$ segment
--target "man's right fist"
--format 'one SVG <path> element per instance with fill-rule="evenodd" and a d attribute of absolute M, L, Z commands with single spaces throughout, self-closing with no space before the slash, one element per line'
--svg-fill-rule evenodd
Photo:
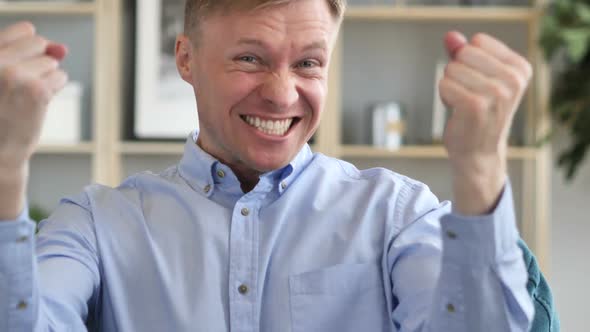
<path fill-rule="evenodd" d="M 36 34 L 34 26 L 28 22 L 21 22 L 0 30 L 0 170 L 14 170 L 21 169 L 28 161 L 34 151 L 40 135 L 44 117 L 49 101 L 68 82 L 67 74 L 59 68 L 59 62 L 67 55 L 67 50 L 64 45 L 51 42 Z"/>

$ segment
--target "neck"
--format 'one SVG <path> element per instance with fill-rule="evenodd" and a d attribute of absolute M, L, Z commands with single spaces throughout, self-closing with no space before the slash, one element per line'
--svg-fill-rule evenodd
<path fill-rule="evenodd" d="M 259 181 L 261 173 L 259 172 L 240 168 L 232 165 L 228 165 L 232 170 L 240 182 L 242 191 L 246 193 L 254 189 Z"/>
<path fill-rule="evenodd" d="M 219 157 L 215 154 L 210 151 L 206 147 L 200 139 L 197 140 L 196 144 L 204 151 L 208 153 L 215 158 L 229 167 L 236 176 L 240 182 L 242 191 L 246 193 L 252 190 L 256 186 L 259 181 L 260 176 L 262 172 L 251 169 L 242 164 L 238 163 L 232 163 Z"/>

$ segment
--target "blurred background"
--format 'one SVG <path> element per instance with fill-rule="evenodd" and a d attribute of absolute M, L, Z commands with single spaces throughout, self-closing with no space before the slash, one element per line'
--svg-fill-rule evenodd
<path fill-rule="evenodd" d="M 584 254 L 590 252 L 590 224 L 586 204 L 590 204 L 590 162 L 584 157 L 590 140 L 590 54 L 590 6 L 581 0 L 559 0 L 550 5 L 545 1 L 519 0 L 349 0 L 349 5 L 335 52 L 330 74 L 330 91 L 322 125 L 310 143 L 314 150 L 350 161 L 360 167 L 385 167 L 427 183 L 441 199 L 451 199 L 448 160 L 439 140 L 449 113 L 440 103 L 435 88 L 446 60 L 442 39 L 446 31 L 456 29 L 470 36 L 481 31 L 494 35 L 528 58 L 535 67 L 535 76 L 517 115 L 510 139 L 510 173 L 521 234 L 536 255 L 553 291 L 563 331 L 588 331 L 584 314 L 590 313 L 586 301 L 590 294 L 586 280 L 590 272 L 590 261 Z M 52 103 L 39 148 L 32 161 L 29 200 L 35 216 L 41 218 L 52 210 L 62 197 L 77 193 L 86 185 L 94 182 L 116 185 L 128 175 L 145 170 L 158 171 L 176 163 L 181 156 L 183 143 L 190 131 L 198 127 L 197 111 L 191 87 L 178 77 L 174 63 L 174 39 L 183 29 L 184 0 L 0 1 L 0 27 L 25 19 L 33 22 L 41 35 L 68 44 L 71 53 L 64 63 L 72 82 Z"/>

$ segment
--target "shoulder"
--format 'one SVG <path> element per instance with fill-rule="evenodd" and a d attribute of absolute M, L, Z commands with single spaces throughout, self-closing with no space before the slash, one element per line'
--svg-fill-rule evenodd
<path fill-rule="evenodd" d="M 376 167 L 364 169 L 359 169 L 352 163 L 339 159 L 327 156 L 316 152 L 314 160 L 319 167 L 335 175 L 331 177 L 341 180 L 357 182 L 361 183 L 378 184 L 387 184 L 394 185 L 404 191 L 412 191 L 429 190 L 427 185 L 417 180 L 404 175 L 392 170 L 381 167 Z"/>
<path fill-rule="evenodd" d="M 142 172 L 129 176 L 117 186 L 113 187 L 96 183 L 88 185 L 78 194 L 66 197 L 61 200 L 60 205 L 67 204 L 73 204 L 88 210 L 93 210 L 100 207 L 104 208 L 119 206 L 127 204 L 139 204 L 143 195 L 156 191 L 160 188 L 171 187 L 182 184 L 183 182 L 178 173 L 177 166 L 172 166 L 159 173 L 148 171 Z"/>

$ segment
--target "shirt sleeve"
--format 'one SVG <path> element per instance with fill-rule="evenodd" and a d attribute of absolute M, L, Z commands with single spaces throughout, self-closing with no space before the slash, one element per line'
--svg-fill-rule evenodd
<path fill-rule="evenodd" d="M 32 331 L 31 317 L 34 307 L 32 292 L 32 277 L 33 265 L 35 224 L 30 219 L 26 207 L 17 219 L 0 221 L 0 331 Z"/>
<path fill-rule="evenodd" d="M 488 215 L 469 217 L 452 214 L 449 202 L 440 204 L 428 189 L 416 190 L 407 194 L 404 210 L 406 217 L 413 221 L 404 227 L 394 239 L 387 257 L 390 263 L 395 305 L 392 317 L 399 331 L 528 331 L 534 314 L 534 309 L 526 288 L 527 274 L 520 249 L 517 244 L 519 236 L 515 221 L 511 187 L 508 181 L 496 208 Z"/>
<path fill-rule="evenodd" d="M 98 261 L 90 212 L 82 201 L 64 200 L 52 215 L 40 225 L 38 237 L 35 239 L 35 225 L 30 219 L 27 212 L 23 212 L 17 220 L 0 222 L 0 331 L 20 332 L 41 331 L 84 331 L 89 308 L 99 289 Z"/>

